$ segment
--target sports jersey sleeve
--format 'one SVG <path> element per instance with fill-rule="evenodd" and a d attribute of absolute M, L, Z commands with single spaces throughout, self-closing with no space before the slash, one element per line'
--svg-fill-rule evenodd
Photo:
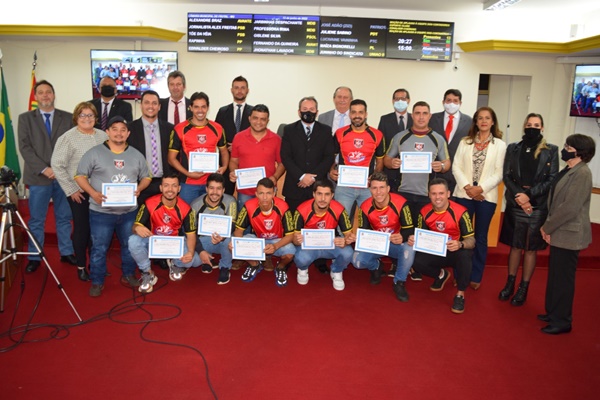
<path fill-rule="evenodd" d="M 243 206 L 239 213 L 238 214 L 237 219 L 235 224 L 237 229 L 238 228 L 244 230 L 250 225 L 250 221 L 248 213 L 246 206 Z"/>
<path fill-rule="evenodd" d="M 193 233 L 197 231 L 197 224 L 196 213 L 191 209 L 190 209 L 185 217 L 183 221 L 182 228 L 183 228 L 185 233 Z"/>
<path fill-rule="evenodd" d="M 438 140 L 438 153 L 436 158 L 438 161 L 442 161 L 450 158 L 449 153 L 447 142 L 444 140 Z"/>
<path fill-rule="evenodd" d="M 342 233 L 346 233 L 352 230 L 352 223 L 348 214 L 346 210 L 344 209 L 343 209 L 339 217 L 338 221 L 338 225 Z"/>
<path fill-rule="evenodd" d="M 424 218 L 422 214 L 420 213 L 419 213 L 417 222 L 416 227 L 416 228 L 429 230 L 427 229 L 429 229 L 427 225 L 424 222 Z"/>
<path fill-rule="evenodd" d="M 180 152 L 182 148 L 182 144 L 180 139 L 178 135 L 175 130 L 174 128 L 171 133 L 171 135 L 168 149 L 171 151 Z"/>
<path fill-rule="evenodd" d="M 151 229 L 150 214 L 150 213 L 146 205 L 147 204 L 142 204 L 139 209 L 134 224 L 145 226 L 146 228 Z"/>
<path fill-rule="evenodd" d="M 463 239 L 469 237 L 474 236 L 474 231 L 472 223 L 470 218 L 467 212 L 464 212 L 461 216 L 459 220 L 459 225 L 461 238 Z"/>
<path fill-rule="evenodd" d="M 283 228 L 284 233 L 283 231 L 284 236 L 291 234 L 295 232 L 295 229 L 294 218 L 290 210 L 286 210 L 282 218 Z"/>
<path fill-rule="evenodd" d="M 388 148 L 387 153 L 386 155 L 392 158 L 395 158 L 399 156 L 399 146 L 400 134 L 396 134 L 392 139 L 392 140 Z"/>
<path fill-rule="evenodd" d="M 368 219 L 368 217 L 362 208 L 358 208 L 358 227 L 364 229 L 372 229 Z"/>
<path fill-rule="evenodd" d="M 294 214 L 294 224 L 295 230 L 296 232 L 300 232 L 304 227 L 304 219 L 300 212 L 297 209 Z"/>
<path fill-rule="evenodd" d="M 90 178 L 93 168 L 95 156 L 94 158 L 95 151 L 92 148 L 84 154 L 81 159 L 79 163 L 77 168 L 75 177 L 81 176 Z"/>
<path fill-rule="evenodd" d="M 400 232 L 403 238 L 403 241 L 407 241 L 409 236 L 413 235 L 415 227 L 413 222 L 411 213 L 410 208 L 406 203 L 402 208 L 400 212 L 400 216 L 401 232 Z"/>
<path fill-rule="evenodd" d="M 385 145 L 383 137 L 383 135 L 380 136 L 379 142 L 375 150 L 375 156 L 376 158 L 380 158 L 384 157 L 385 153 Z"/>

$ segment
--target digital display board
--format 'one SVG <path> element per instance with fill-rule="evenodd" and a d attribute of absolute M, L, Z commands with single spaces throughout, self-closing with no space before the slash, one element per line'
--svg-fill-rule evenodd
<path fill-rule="evenodd" d="M 319 55 L 358 57 L 369 57 L 382 58 L 386 56 L 386 46 L 387 20 L 379 19 L 353 18 L 331 17 L 320 17 L 320 30 Z"/>
<path fill-rule="evenodd" d="M 208 14 L 188 13 L 188 51 L 193 52 L 212 52 L 235 53 L 248 53 L 252 52 L 252 14 Z"/>
<path fill-rule="evenodd" d="M 390 20 L 387 37 L 386 56 L 390 58 L 417 60 L 451 61 L 452 53 L 453 29 L 455 24 L 446 22 L 414 21 Z"/>
<path fill-rule="evenodd" d="M 317 55 L 318 47 L 318 30 L 319 16 L 265 15 L 254 15 L 252 34 L 252 45 L 254 53 L 283 54 Z"/>

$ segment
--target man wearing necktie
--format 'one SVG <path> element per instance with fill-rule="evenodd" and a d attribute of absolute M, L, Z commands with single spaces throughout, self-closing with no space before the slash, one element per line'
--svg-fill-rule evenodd
<path fill-rule="evenodd" d="M 353 99 L 353 95 L 352 91 L 349 87 L 341 86 L 334 91 L 333 99 L 335 108 L 320 115 L 318 121 L 332 128 L 332 135 L 340 128 L 351 124 L 349 113 L 350 104 Z"/>
<path fill-rule="evenodd" d="M 28 222 L 29 228 L 42 250 L 44 246 L 44 229 L 49 203 L 52 198 L 55 216 L 58 245 L 61 256 L 61 261 L 76 265 L 71 237 L 71 211 L 64 193 L 57 181 L 50 165 L 53 149 L 59 137 L 73 127 L 73 118 L 71 113 L 54 108 L 55 95 L 53 86 L 45 80 L 37 82 L 34 88 L 35 99 L 38 103 L 38 110 L 29 111 L 19 116 L 18 131 L 19 150 L 24 160 L 24 168 L 23 179 L 29 190 L 29 206 L 30 218 Z M 31 254 L 25 272 L 32 273 L 40 266 L 40 256 L 36 254 Z M 28 246 L 28 253 L 39 253 L 31 239 Z"/>
<path fill-rule="evenodd" d="M 133 119 L 132 108 L 131 104 L 123 100 L 117 98 L 117 85 L 115 79 L 107 76 L 101 79 L 99 88 L 101 96 L 90 101 L 95 107 L 99 117 L 95 126 L 96 129 L 106 130 L 108 121 L 113 117 L 117 115 L 123 117 L 126 121 L 130 121 Z"/>
<path fill-rule="evenodd" d="M 167 78 L 168 88 L 170 94 L 169 98 L 160 99 L 160 110 L 158 114 L 158 119 L 167 122 L 171 124 L 176 125 L 185 121 L 192 117 L 192 113 L 190 107 L 190 99 L 183 97 L 186 89 L 186 80 L 184 75 L 180 70 L 170 72 Z"/>

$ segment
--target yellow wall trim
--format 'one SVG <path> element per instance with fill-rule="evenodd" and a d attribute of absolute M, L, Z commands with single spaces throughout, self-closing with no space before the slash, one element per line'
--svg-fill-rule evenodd
<path fill-rule="evenodd" d="M 515 52 L 543 53 L 566 54 L 600 48 L 600 35 L 564 43 L 544 42 L 520 41 L 504 40 L 489 40 L 457 43 L 464 52 L 500 51 Z"/>
<path fill-rule="evenodd" d="M 75 26 L 57 25 L 53 26 L 39 25 L 0 25 L 0 36 L 6 35 L 11 36 L 43 36 L 66 37 L 116 37 L 129 38 L 150 39 L 177 42 L 185 35 L 185 33 L 168 30 L 160 28 L 145 26 Z"/>

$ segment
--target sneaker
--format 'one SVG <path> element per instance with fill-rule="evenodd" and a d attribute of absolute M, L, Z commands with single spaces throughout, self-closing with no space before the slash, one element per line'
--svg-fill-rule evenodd
<path fill-rule="evenodd" d="M 264 268 L 265 271 L 272 271 L 275 269 L 273 264 L 272 259 L 270 256 L 266 256 L 268 257 L 265 257 Z"/>
<path fill-rule="evenodd" d="M 247 263 L 246 261 L 242 260 L 234 260 L 232 264 L 231 270 L 238 270 L 245 266 Z"/>
<path fill-rule="evenodd" d="M 445 284 L 449 279 L 451 274 L 446 270 L 442 268 L 443 274 L 443 275 L 440 279 L 440 277 L 435 278 L 434 283 L 430 286 L 430 290 L 435 291 L 439 291 L 443 290 Z"/>
<path fill-rule="evenodd" d="M 306 285 L 307 284 L 309 280 L 309 276 L 307 268 L 306 270 L 297 269 L 297 280 L 298 284 L 302 285 Z"/>
<path fill-rule="evenodd" d="M 212 272 L 213 268 L 213 266 L 209 264 L 203 264 L 202 263 L 201 268 L 202 273 L 208 274 Z"/>
<path fill-rule="evenodd" d="M 413 269 L 411 269 L 410 272 L 410 276 L 411 280 L 416 281 L 422 281 L 422 274 L 419 272 L 418 272 Z"/>
<path fill-rule="evenodd" d="M 405 287 L 405 282 L 401 281 L 399 281 L 393 284 L 393 290 L 398 300 L 402 302 L 408 302 L 409 298 L 408 294 Z"/>
<path fill-rule="evenodd" d="M 455 313 L 459 314 L 464 312 L 464 306 L 465 300 L 463 296 L 456 295 L 454 298 L 453 304 L 451 310 L 454 314 Z"/>
<path fill-rule="evenodd" d="M 254 280 L 259 272 L 262 271 L 263 267 L 262 263 L 258 262 L 260 263 L 256 266 L 248 266 L 241 278 L 242 280 L 246 282 L 250 282 Z"/>
<path fill-rule="evenodd" d="M 92 297 L 99 297 L 104 287 L 104 285 L 102 285 L 92 284 L 89 291 L 89 295 Z"/>
<path fill-rule="evenodd" d="M 174 281 L 178 281 L 182 279 L 183 275 L 187 272 L 187 269 L 183 267 L 179 267 L 174 265 L 175 264 L 170 264 L 169 267 L 169 276 L 170 280 Z"/>
<path fill-rule="evenodd" d="M 146 272 L 142 273 L 142 276 L 140 280 L 139 285 L 138 291 L 142 293 L 150 293 L 153 291 L 153 287 L 157 282 L 158 279 L 151 270 L 150 272 Z"/>
<path fill-rule="evenodd" d="M 275 270 L 276 284 L 281 287 L 282 287 L 287 285 L 288 280 L 287 276 L 287 272 L 283 269 L 277 269 Z"/>
<path fill-rule="evenodd" d="M 387 272 L 387 276 L 393 278 L 395 275 L 397 269 L 397 265 L 394 263 L 392 263 L 391 266 L 390 270 Z"/>
<path fill-rule="evenodd" d="M 230 282 L 230 273 L 229 269 L 225 268 L 220 268 L 218 280 L 218 285 L 224 285 Z"/>
<path fill-rule="evenodd" d="M 128 285 L 132 287 L 139 287 L 140 285 L 140 283 L 138 279 L 136 279 L 136 277 L 132 275 L 128 275 L 130 276 L 122 276 L 120 281 L 121 281 L 122 284 Z"/>
<path fill-rule="evenodd" d="M 373 270 L 370 271 L 370 284 L 372 285 L 376 285 L 380 284 L 381 280 L 381 278 L 384 272 L 383 267 L 381 261 L 379 261 L 379 265 L 378 265 L 377 269 Z"/>
<path fill-rule="evenodd" d="M 335 273 L 336 272 L 331 272 L 330 276 L 331 276 L 333 283 L 333 288 L 336 290 L 341 291 L 345 289 L 345 284 L 343 278 L 343 272 L 339 272 Z"/>

